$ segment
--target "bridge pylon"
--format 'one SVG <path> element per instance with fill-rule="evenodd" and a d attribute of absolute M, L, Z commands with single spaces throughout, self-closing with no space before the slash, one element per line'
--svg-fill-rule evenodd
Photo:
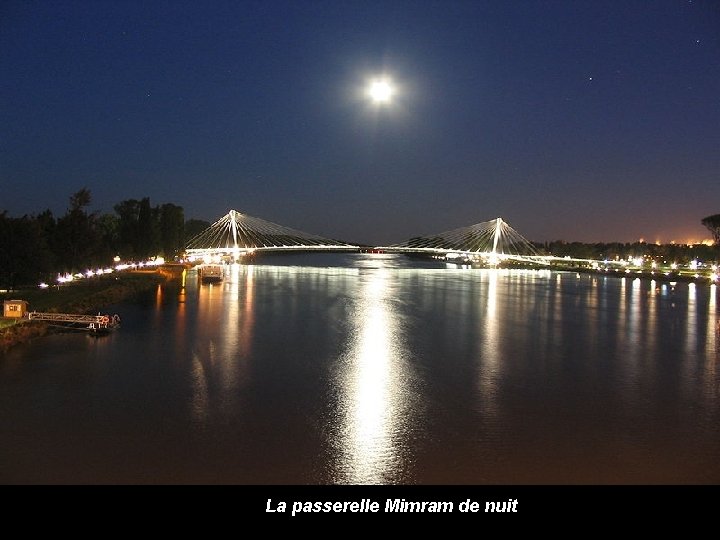
<path fill-rule="evenodd" d="M 483 257 L 493 264 L 504 258 L 511 257 L 515 258 L 537 255 L 537 251 L 533 244 L 525 238 L 500 217 L 488 221 L 431 235 L 411 238 L 405 242 L 388 246 L 397 251 L 418 252 L 427 252 L 443 254 L 455 253 Z"/>
<path fill-rule="evenodd" d="M 188 241 L 186 247 L 186 254 L 197 257 L 212 256 L 230 257 L 235 261 L 246 254 L 258 251 L 345 250 L 358 249 L 358 246 L 298 230 L 244 214 L 235 210 L 231 210 L 209 227 Z"/>

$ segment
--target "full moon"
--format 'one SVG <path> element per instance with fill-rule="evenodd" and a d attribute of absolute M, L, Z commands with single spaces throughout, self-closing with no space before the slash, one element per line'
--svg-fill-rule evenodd
<path fill-rule="evenodd" d="M 376 80 L 371 83 L 368 89 L 368 94 L 372 101 L 379 104 L 388 103 L 391 99 L 394 93 L 394 89 L 390 82 L 384 79 L 380 80 Z"/>

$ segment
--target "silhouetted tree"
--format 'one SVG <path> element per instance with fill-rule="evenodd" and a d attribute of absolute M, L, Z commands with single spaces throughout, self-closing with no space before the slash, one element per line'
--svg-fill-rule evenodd
<path fill-rule="evenodd" d="M 114 209 L 118 217 L 118 245 L 117 247 L 118 253 L 122 259 L 127 260 L 137 258 L 137 248 L 139 232 L 139 217 L 140 201 L 133 199 L 127 199 L 115 205 Z"/>
<path fill-rule="evenodd" d="M 113 214 L 106 213 L 99 216 L 97 222 L 98 230 L 102 240 L 101 247 L 102 256 L 108 260 L 112 259 L 118 253 L 119 245 L 119 218 Z"/>
<path fill-rule="evenodd" d="M 122 259 L 145 259 L 156 256 L 160 253 L 167 258 L 172 258 L 182 251 L 184 247 L 185 232 L 184 211 L 182 207 L 169 203 L 156 207 L 151 206 L 150 199 L 147 197 L 140 200 L 132 199 L 125 200 L 115 205 L 114 209 L 118 216 L 117 228 L 118 246 L 118 252 Z"/>
<path fill-rule="evenodd" d="M 49 268 L 53 269 L 57 268 L 58 263 L 53 246 L 55 245 L 57 234 L 57 221 L 50 210 L 46 208 L 46 210 L 37 215 L 35 219 L 38 223 L 43 239 L 45 250 L 45 257 L 47 260 Z"/>
<path fill-rule="evenodd" d="M 159 211 L 150 207 L 150 198 L 146 197 L 139 201 L 138 220 L 138 233 L 136 245 L 136 255 L 142 259 L 147 259 L 158 254 L 160 248 Z"/>
<path fill-rule="evenodd" d="M 82 188 L 77 192 L 70 197 L 70 211 L 81 210 L 89 206 L 91 201 L 91 194 L 88 188 Z"/>
<path fill-rule="evenodd" d="M 720 251 L 720 214 L 715 214 L 702 219 L 701 222 L 711 233 L 715 244 Z"/>
<path fill-rule="evenodd" d="M 184 233 L 185 225 L 183 208 L 170 203 L 160 206 L 160 221 L 159 225 L 160 231 L 160 243 L 163 256 L 167 259 L 172 259 L 184 250 Z"/>
<path fill-rule="evenodd" d="M 96 265 L 108 262 L 102 260 L 99 250 L 101 243 L 101 239 L 97 225 L 97 214 L 87 212 L 86 208 L 90 203 L 91 197 L 88 189 L 84 188 L 70 196 L 70 205 L 66 214 L 57 221 L 57 233 L 53 243 L 56 259 L 64 271 L 74 272 L 82 270 L 89 265 Z"/>
<path fill-rule="evenodd" d="M 14 288 L 24 285 L 36 285 L 51 269 L 51 262 L 50 253 L 40 223 L 37 219 L 26 216 L 19 218 L 10 218 L 3 211 L 0 215 L 0 288 Z"/>

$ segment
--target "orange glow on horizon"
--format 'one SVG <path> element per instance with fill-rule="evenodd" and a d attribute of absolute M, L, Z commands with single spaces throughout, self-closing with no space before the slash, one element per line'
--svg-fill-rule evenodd
<path fill-rule="evenodd" d="M 716 243 L 711 239 L 706 238 L 704 239 L 698 239 L 690 237 L 686 240 L 677 240 L 673 239 L 669 241 L 664 241 L 660 238 L 656 238 L 655 245 L 699 245 L 712 246 Z M 642 242 L 642 238 L 640 241 Z"/>

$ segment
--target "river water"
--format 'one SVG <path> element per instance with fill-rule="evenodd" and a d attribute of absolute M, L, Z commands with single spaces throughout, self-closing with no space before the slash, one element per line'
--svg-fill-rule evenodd
<path fill-rule="evenodd" d="M 542 271 L 464 269 L 387 254 L 308 255 L 267 256 L 253 265 L 228 265 L 222 284 L 200 284 L 192 270 L 184 282 L 162 285 L 138 301 L 110 308 L 122 317 L 122 327 L 110 336 L 95 338 L 82 334 L 53 335 L 12 349 L 0 359 L 0 483 L 437 484 L 695 484 L 720 482 L 720 319 L 717 286 Z"/>

